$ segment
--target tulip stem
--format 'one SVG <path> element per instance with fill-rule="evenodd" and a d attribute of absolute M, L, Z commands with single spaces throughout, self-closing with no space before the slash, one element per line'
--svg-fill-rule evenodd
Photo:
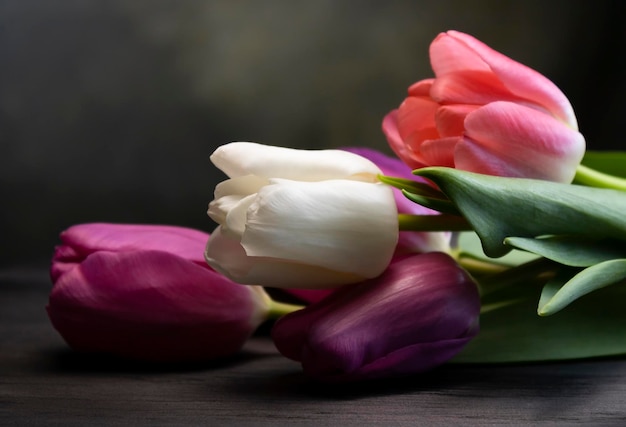
<path fill-rule="evenodd" d="M 304 308 L 304 306 L 300 305 L 284 303 L 272 300 L 270 300 L 269 305 L 268 315 L 268 319 L 277 319 L 285 315 L 298 310 Z"/>
<path fill-rule="evenodd" d="M 460 216 L 443 214 L 439 215 L 419 215 L 399 214 L 398 217 L 400 231 L 418 231 L 422 232 L 429 231 L 462 231 L 473 230 L 472 226 L 468 223 L 466 219 Z"/>
<path fill-rule="evenodd" d="M 626 179 L 601 172 L 580 164 L 577 168 L 574 180 L 575 183 L 581 184 L 593 187 L 614 189 L 624 191 L 626 191 Z"/>
<path fill-rule="evenodd" d="M 457 261 L 462 267 L 473 275 L 477 276 L 481 276 L 501 273 L 511 268 L 509 265 L 489 261 L 467 256 L 457 256 Z"/>

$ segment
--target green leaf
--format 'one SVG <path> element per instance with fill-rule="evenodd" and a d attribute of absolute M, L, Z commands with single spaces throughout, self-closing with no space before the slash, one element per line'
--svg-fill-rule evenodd
<path fill-rule="evenodd" d="M 619 177 L 626 178 L 626 152 L 622 151 L 591 151 L 587 150 L 581 164 L 604 173 L 614 175 Z"/>
<path fill-rule="evenodd" d="M 538 309 L 538 314 L 542 316 L 549 316 L 563 309 L 577 299 L 592 292 L 610 285 L 618 284 L 626 280 L 626 259 L 614 259 L 594 265 L 583 270 L 574 276 L 555 292 L 555 286 L 551 285 L 547 290 L 544 286 Z"/>
<path fill-rule="evenodd" d="M 492 261 L 493 259 L 487 256 L 484 252 L 482 248 L 480 239 L 476 233 L 472 231 L 463 232 L 457 233 L 457 243 L 459 252 L 459 256 L 467 256 L 479 259 Z M 525 263 L 537 258 L 537 255 L 525 251 L 517 250 L 511 250 L 509 253 L 498 259 L 498 262 L 506 265 L 513 266 Z"/>
<path fill-rule="evenodd" d="M 382 175 L 378 175 L 378 179 L 382 182 L 401 190 L 405 190 L 412 193 L 434 198 L 446 199 L 445 195 L 431 186 L 427 184 L 402 178 Z"/>
<path fill-rule="evenodd" d="M 434 181 L 438 186 L 453 202 L 474 228 L 481 239 L 484 252 L 491 257 L 499 257 L 509 252 L 512 248 L 504 245 L 504 239 L 508 237 L 533 237 L 564 234 L 596 239 L 611 238 L 626 240 L 626 222 L 623 217 L 626 210 L 626 192 L 527 179 L 496 177 L 440 167 L 428 167 L 414 172 Z"/>
<path fill-rule="evenodd" d="M 623 306 L 626 299 L 626 286 L 610 286 L 587 295 L 584 301 L 577 301 L 556 316 L 542 317 L 536 315 L 536 303 L 540 290 L 539 286 L 520 286 L 508 288 L 499 293 L 490 294 L 482 301 L 485 309 L 480 318 L 481 328 L 479 333 L 453 361 L 461 363 L 501 363 L 551 361 L 606 356 L 626 355 L 626 342 L 624 336 L 626 329 L 626 311 Z"/>
<path fill-rule="evenodd" d="M 448 214 L 455 215 L 459 215 L 459 211 L 458 211 L 453 203 L 447 199 L 430 197 L 419 194 L 412 193 L 406 190 L 401 190 L 404 196 L 413 202 L 437 211 Z"/>
<path fill-rule="evenodd" d="M 595 240 L 573 236 L 550 236 L 539 238 L 509 237 L 505 239 L 505 244 L 539 255 L 565 265 L 579 267 L 588 267 L 609 260 L 619 258 L 626 258 L 626 244 L 613 240 Z"/>

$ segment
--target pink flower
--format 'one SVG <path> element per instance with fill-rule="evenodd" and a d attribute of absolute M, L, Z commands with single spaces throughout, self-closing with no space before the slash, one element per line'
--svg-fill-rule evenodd
<path fill-rule="evenodd" d="M 54 283 L 47 309 L 52 324 L 72 348 L 80 351 L 105 353 L 144 361 L 173 362 L 209 360 L 230 355 L 238 351 L 245 341 L 266 317 L 269 299 L 261 288 L 236 284 L 212 270 L 204 263 L 203 250 L 210 235 L 195 230 L 171 226 L 97 224 L 83 224 L 71 227 L 61 234 L 62 245 L 57 247 L 51 266 L 51 277 Z"/>
<path fill-rule="evenodd" d="M 340 288 L 323 300 L 279 319 L 272 330 L 272 337 L 279 351 L 288 358 L 301 362 L 305 374 L 322 381 L 347 381 L 398 376 L 423 372 L 445 362 L 460 351 L 477 334 L 480 305 L 477 287 L 468 274 L 448 255 L 435 252 L 408 257 L 394 263 L 379 277 L 365 282 Z"/>
<path fill-rule="evenodd" d="M 393 151 L 413 169 L 429 166 L 446 166 L 490 175 L 533 178 L 570 183 L 585 151 L 584 137 L 579 133 L 576 118 L 568 99 L 551 81 L 537 72 L 495 51 L 471 36 L 455 31 L 438 34 L 430 47 L 431 64 L 436 77 L 416 82 L 408 90 L 409 95 L 397 110 L 392 111 L 383 119 L 383 130 Z"/>

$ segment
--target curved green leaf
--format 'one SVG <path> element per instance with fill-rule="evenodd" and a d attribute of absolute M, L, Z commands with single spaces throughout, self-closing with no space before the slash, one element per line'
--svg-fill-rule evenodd
<path fill-rule="evenodd" d="M 511 247 L 504 245 L 504 239 L 508 237 L 532 237 L 565 234 L 596 239 L 609 238 L 626 240 L 626 222 L 623 215 L 626 211 L 626 192 L 527 179 L 496 177 L 441 167 L 430 167 L 414 171 L 419 175 L 432 180 L 454 203 L 459 210 L 471 224 L 481 239 L 484 251 L 489 257 L 499 257 L 510 251 Z"/>
<path fill-rule="evenodd" d="M 424 183 L 402 178 L 382 175 L 378 175 L 378 179 L 382 182 L 401 190 L 406 190 L 412 193 L 429 197 L 445 199 L 445 195 L 441 192 L 429 185 Z"/>
<path fill-rule="evenodd" d="M 541 238 L 509 237 L 505 239 L 505 244 L 509 245 L 515 248 L 536 254 L 565 265 L 579 267 L 588 267 L 609 260 L 619 258 L 626 258 L 626 244 L 613 240 L 595 240 L 571 236 L 551 236 Z"/>
<path fill-rule="evenodd" d="M 412 193 L 406 190 L 401 190 L 404 196 L 413 202 L 437 211 L 448 214 L 455 215 L 460 215 L 459 211 L 457 210 L 455 206 L 451 201 L 447 199 L 430 197 L 419 194 Z"/>
<path fill-rule="evenodd" d="M 541 316 L 549 316 L 563 309 L 577 299 L 594 291 L 607 286 L 617 284 L 626 280 L 626 259 L 614 259 L 594 265 L 583 270 L 574 276 L 555 292 L 553 286 L 547 289 L 544 287 L 546 295 L 554 293 L 550 298 L 542 294 L 537 312 Z"/>

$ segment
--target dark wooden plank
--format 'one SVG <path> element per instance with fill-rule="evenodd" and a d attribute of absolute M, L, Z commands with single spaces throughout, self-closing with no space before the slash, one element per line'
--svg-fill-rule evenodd
<path fill-rule="evenodd" d="M 100 357 L 87 357 L 70 351 L 48 322 L 44 308 L 50 286 L 44 272 L 36 270 L 0 273 L 0 425 L 201 425 L 408 425 L 517 425 L 560 424 L 621 425 L 626 422 L 626 361 L 621 359 L 509 366 L 447 365 L 427 374 L 401 380 L 342 386 L 330 386 L 315 383 L 302 376 L 299 365 L 280 356 L 263 330 L 252 338 L 240 355 L 226 362 L 164 369 Z"/>

